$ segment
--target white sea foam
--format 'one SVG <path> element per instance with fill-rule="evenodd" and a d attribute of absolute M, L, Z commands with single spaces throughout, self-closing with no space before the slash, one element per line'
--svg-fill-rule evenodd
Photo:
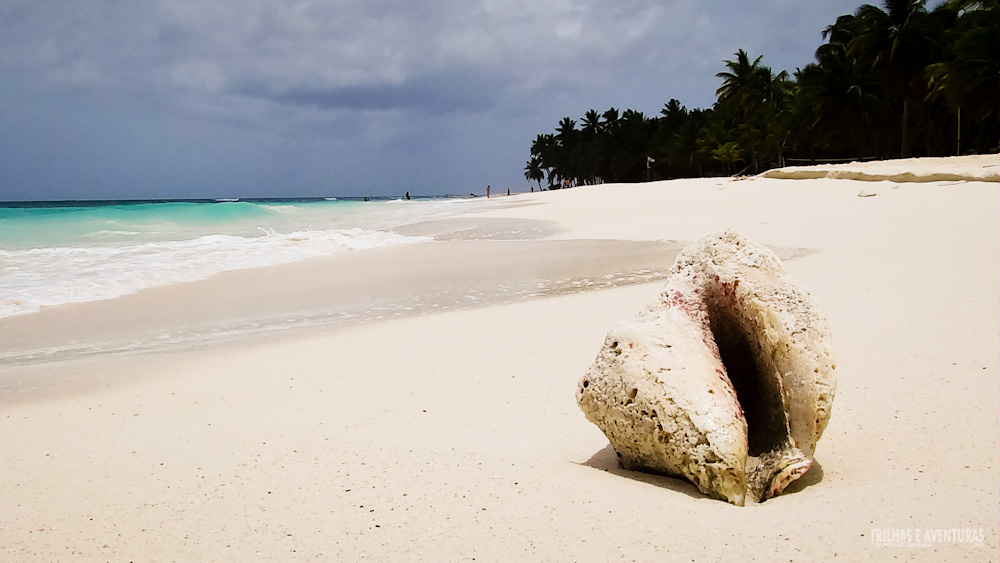
<path fill-rule="evenodd" d="M 0 318 L 35 312 L 44 307 L 114 298 L 156 286 L 205 279 L 221 272 L 282 264 L 354 250 L 398 245 L 422 241 L 427 238 L 401 235 L 393 232 L 356 228 L 347 229 L 309 230 L 281 234 L 269 229 L 261 229 L 262 236 L 208 235 L 192 239 L 103 246 L 50 247 L 0 251 Z"/>

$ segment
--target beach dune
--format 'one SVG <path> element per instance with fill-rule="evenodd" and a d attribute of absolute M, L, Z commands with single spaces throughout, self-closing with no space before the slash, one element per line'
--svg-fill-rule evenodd
<path fill-rule="evenodd" d="M 900 177 L 900 163 L 866 163 L 857 169 L 882 180 L 819 177 L 676 180 L 633 185 L 604 185 L 505 197 L 475 220 L 552 225 L 544 239 L 436 241 L 230 274 L 108 301 L 62 307 L 3 321 L 5 362 L 0 367 L 0 559 L 13 561 L 182 560 L 568 561 L 997 560 L 998 548 L 1000 401 L 1000 182 L 980 170 L 997 170 L 998 156 L 935 160 L 933 173 Z M 776 251 L 792 276 L 818 299 L 832 326 L 839 383 L 831 417 L 811 470 L 780 497 L 742 508 L 705 497 L 683 480 L 621 470 L 606 439 L 576 408 L 574 390 L 612 325 L 635 314 L 658 294 L 675 252 L 687 242 L 729 227 Z M 156 347 L 157 337 L 187 331 L 200 337 Z M 222 296 L 235 285 L 251 289 L 238 298 Z M 125 339 L 142 344 L 125 351 L 113 343 Z M 335 316 L 355 304 L 358 319 Z M 222 334 L 215 327 L 244 327 Z"/>

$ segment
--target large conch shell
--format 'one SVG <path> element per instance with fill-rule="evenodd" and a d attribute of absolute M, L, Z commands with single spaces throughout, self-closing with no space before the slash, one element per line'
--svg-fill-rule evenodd
<path fill-rule="evenodd" d="M 774 253 L 731 230 L 702 238 L 679 253 L 662 295 L 635 318 L 612 328 L 596 360 L 578 385 L 577 400 L 586 417 L 605 433 L 625 468 L 685 477 L 706 494 L 738 505 L 772 498 L 811 467 L 816 444 L 828 423 L 836 385 L 829 330 L 816 301 L 793 283 Z"/>

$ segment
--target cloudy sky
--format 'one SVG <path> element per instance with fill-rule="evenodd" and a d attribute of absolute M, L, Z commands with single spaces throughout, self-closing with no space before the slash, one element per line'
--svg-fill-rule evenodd
<path fill-rule="evenodd" d="M 724 60 L 741 47 L 777 70 L 793 70 L 811 62 L 824 27 L 860 5 L 861 1 L 723 0 L 177 0 L 138 2 L 127 0 L 75 0 L 71 2 L 2 1 L 0 11 L 0 200 L 279 196 L 480 193 L 488 183 L 496 190 L 528 188 L 522 172 L 534 135 L 552 131 L 564 115 L 578 120 L 587 109 L 632 108 L 653 116 L 672 97 L 691 108 L 711 106 Z"/>

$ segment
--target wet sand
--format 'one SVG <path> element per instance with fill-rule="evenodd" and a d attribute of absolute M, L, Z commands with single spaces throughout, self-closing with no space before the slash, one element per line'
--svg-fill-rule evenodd
<path fill-rule="evenodd" d="M 140 352 L 223 345 L 235 339 L 286 331 L 303 332 L 435 312 L 465 309 L 664 279 L 679 246 L 655 241 L 577 240 L 492 240 L 486 241 L 452 240 L 353 252 L 281 266 L 227 272 L 205 280 L 155 288 L 111 300 L 49 308 L 37 314 L 0 319 L 0 360 L 7 366 L 48 363 L 108 352 Z"/>

